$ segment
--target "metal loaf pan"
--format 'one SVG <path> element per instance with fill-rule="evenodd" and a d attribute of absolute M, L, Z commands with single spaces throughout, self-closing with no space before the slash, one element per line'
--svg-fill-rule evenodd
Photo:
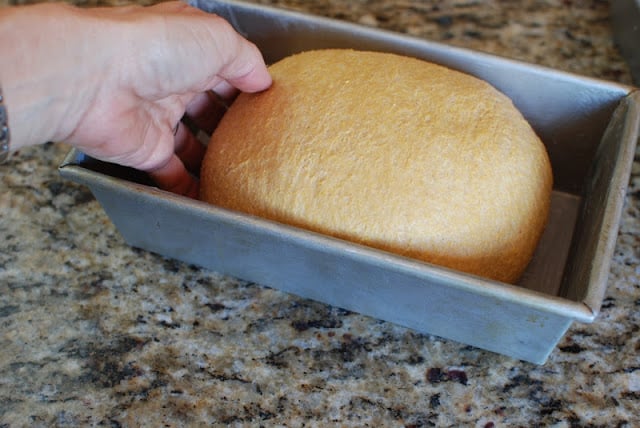
<path fill-rule="evenodd" d="M 640 125 L 640 96 L 633 88 L 564 73 L 511 60 L 333 20 L 244 3 L 196 0 L 194 5 L 227 18 L 237 30 L 257 44 L 268 62 L 310 48 L 343 47 L 394 52 L 426 59 L 485 79 L 510 96 L 546 144 L 554 169 L 555 186 L 549 224 L 533 260 L 519 284 L 510 285 L 487 280 L 224 209 L 164 192 L 150 185 L 144 174 L 97 161 L 73 150 L 59 169 L 64 177 L 88 185 L 128 244 L 318 301 L 534 363 L 542 364 L 573 321 L 592 322 L 600 310 Z"/>

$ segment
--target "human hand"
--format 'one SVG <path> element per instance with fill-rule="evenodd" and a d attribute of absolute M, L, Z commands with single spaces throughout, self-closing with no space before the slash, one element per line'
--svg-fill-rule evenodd
<path fill-rule="evenodd" d="M 0 79 L 8 111 L 12 149 L 48 141 L 66 141 L 92 157 L 147 171 L 161 188 L 193 197 L 197 197 L 197 181 L 188 171 L 197 172 L 204 149 L 187 126 L 176 127 L 184 115 L 209 133 L 216 117 L 211 113 L 216 96 L 231 97 L 236 90 L 253 92 L 265 89 L 272 83 L 261 55 L 255 46 L 244 39 L 222 18 L 200 11 L 181 2 L 169 2 L 150 7 L 130 7 L 81 9 L 61 4 L 46 4 L 0 10 L 0 48 L 5 66 L 0 64 Z"/>

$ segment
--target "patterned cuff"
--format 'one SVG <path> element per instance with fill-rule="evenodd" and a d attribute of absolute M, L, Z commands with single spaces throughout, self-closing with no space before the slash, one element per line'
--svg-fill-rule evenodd
<path fill-rule="evenodd" d="M 4 99 L 1 87 L 0 88 L 0 163 L 3 163 L 8 158 L 9 152 L 10 133 L 9 131 L 7 113 L 6 109 L 4 105 Z"/>

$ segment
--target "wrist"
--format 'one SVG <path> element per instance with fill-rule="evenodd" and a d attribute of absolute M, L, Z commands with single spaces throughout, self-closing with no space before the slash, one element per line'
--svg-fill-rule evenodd
<path fill-rule="evenodd" d="M 4 100 L 1 85 L 0 87 L 0 163 L 2 163 L 7 159 L 9 152 L 10 133 L 8 126 L 8 121 L 6 109 L 4 105 Z"/>

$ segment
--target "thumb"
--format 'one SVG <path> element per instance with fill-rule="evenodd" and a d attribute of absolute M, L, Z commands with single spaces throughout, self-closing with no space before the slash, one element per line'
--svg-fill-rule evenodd
<path fill-rule="evenodd" d="M 272 80 L 260 51 L 255 45 L 243 37 L 224 19 L 219 16 L 202 12 L 206 17 L 206 40 L 200 40 L 199 44 L 205 46 L 206 51 L 211 52 L 206 56 L 216 62 L 217 73 L 207 89 L 211 89 L 219 83 L 221 79 L 240 90 L 246 92 L 257 92 L 268 88 L 271 84 Z"/>
<path fill-rule="evenodd" d="M 229 50 L 221 58 L 227 58 L 226 62 L 222 67 L 218 75 L 223 79 L 233 86 L 244 92 L 257 92 L 268 88 L 271 84 L 272 80 L 260 52 L 256 46 L 245 39 L 232 29 L 235 39 L 235 49 L 231 43 L 217 49 Z M 218 44 L 221 39 L 215 39 Z"/>

